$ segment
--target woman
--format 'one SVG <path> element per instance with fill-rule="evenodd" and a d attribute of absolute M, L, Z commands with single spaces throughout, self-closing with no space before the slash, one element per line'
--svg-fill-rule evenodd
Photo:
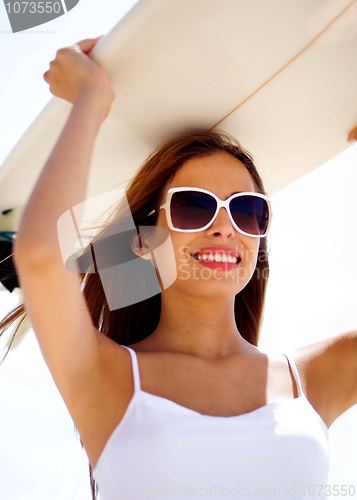
<path fill-rule="evenodd" d="M 268 274 L 266 238 L 271 218 L 270 204 L 250 155 L 226 135 L 204 131 L 184 134 L 162 145 L 141 167 L 125 193 L 139 235 L 119 231 L 125 226 L 119 204 L 117 215 L 98 235 L 92 246 L 113 234 L 118 234 L 117 254 L 131 246 L 132 256 L 155 268 L 162 292 L 121 309 L 110 311 L 98 273 L 83 271 L 92 247 L 77 261 L 81 276 L 64 268 L 58 241 L 57 222 L 61 215 L 85 199 L 88 171 L 95 138 L 110 109 L 114 95 L 104 70 L 87 56 L 98 39 L 88 39 L 59 51 L 44 76 L 53 94 L 74 104 L 62 133 L 41 174 L 22 216 L 14 247 L 14 258 L 25 300 L 25 305 L 47 364 L 77 428 L 99 486 L 102 500 L 141 498 L 157 496 L 230 496 L 311 498 L 310 485 L 323 485 L 316 495 L 328 496 L 328 427 L 340 415 L 357 402 L 357 331 L 351 331 L 304 347 L 289 354 L 265 355 L 257 347 Z M 144 227 L 162 228 L 169 234 L 177 278 L 167 288 L 150 251 L 150 235 Z M 21 308 L 3 322 L 3 326 L 25 311 Z M 116 280 L 120 293 L 126 295 L 125 281 Z M 109 263 L 112 256 L 104 255 Z"/>

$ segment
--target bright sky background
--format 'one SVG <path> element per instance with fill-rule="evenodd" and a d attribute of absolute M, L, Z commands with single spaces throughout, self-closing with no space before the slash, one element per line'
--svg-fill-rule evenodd
<path fill-rule="evenodd" d="M 357 206 L 357 145 L 351 145 L 344 153 L 272 196 L 273 220 L 269 237 L 271 276 L 268 288 L 263 329 L 259 346 L 262 351 L 284 352 L 353 328 L 357 328 L 357 267 L 355 261 L 357 242 L 356 220 Z M 73 431 L 73 423 L 44 362 L 33 331 L 29 331 L 22 342 L 12 350 L 0 368 L 0 497 L 21 500 L 44 500 L 50 498 L 74 500 L 90 500 L 88 462 Z M 79 4 L 66 15 L 46 24 L 22 33 L 12 34 L 3 3 L 0 3 L 0 157 L 0 164 L 24 132 L 52 96 L 42 76 L 58 48 L 71 44 L 81 39 L 106 34 L 135 3 L 135 1 L 81 0 Z M 338 419 L 330 428 L 331 462 L 330 484 L 347 485 L 354 484 L 357 492 L 357 405 Z M 18 289 L 11 294 L 0 290 L 0 318 L 18 304 Z M 4 347 L 6 338 L 1 340 L 0 347 Z"/>

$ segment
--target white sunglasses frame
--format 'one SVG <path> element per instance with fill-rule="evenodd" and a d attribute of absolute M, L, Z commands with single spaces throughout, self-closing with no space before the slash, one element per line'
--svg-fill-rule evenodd
<path fill-rule="evenodd" d="M 267 236 L 271 224 L 272 214 L 271 202 L 267 196 L 259 193 L 247 192 L 242 192 L 234 194 L 226 200 L 222 200 L 213 193 L 205 189 L 192 187 L 176 187 L 168 190 L 165 204 L 151 211 L 148 216 L 160 209 L 165 209 L 167 224 L 171 230 L 179 232 L 197 232 L 202 231 L 210 227 L 217 217 L 218 214 L 221 207 L 225 208 L 233 226 L 238 232 L 246 236 L 257 238 L 262 238 Z M 174 193 L 182 191 L 196 191 L 208 194 L 212 196 L 216 200 L 217 204 L 216 212 L 208 224 L 201 228 L 197 229 L 181 229 L 174 227 L 171 218 L 170 207 L 172 196 Z M 231 200 L 240 197 L 247 195 L 254 196 L 266 200 L 268 206 L 269 218 L 268 226 L 264 235 L 254 235 L 246 232 L 239 228 L 239 227 L 235 222 L 231 214 L 229 206 Z"/>

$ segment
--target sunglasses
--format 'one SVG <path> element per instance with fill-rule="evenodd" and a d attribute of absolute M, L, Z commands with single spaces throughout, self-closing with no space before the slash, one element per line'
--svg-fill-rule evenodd
<path fill-rule="evenodd" d="M 189 187 L 176 187 L 168 190 L 165 204 L 151 211 L 148 216 L 160 209 L 165 209 L 167 222 L 169 229 L 180 232 L 193 232 L 205 230 L 213 223 L 216 218 L 221 207 L 226 208 L 233 226 L 241 234 L 253 237 L 265 237 L 268 233 L 270 225 L 272 213 L 270 201 L 267 196 L 258 193 L 242 192 L 232 195 L 226 200 L 221 200 L 213 193 L 205 189 Z"/>

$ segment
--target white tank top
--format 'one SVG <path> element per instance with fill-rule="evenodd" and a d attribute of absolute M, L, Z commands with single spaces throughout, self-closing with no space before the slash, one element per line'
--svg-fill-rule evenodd
<path fill-rule="evenodd" d="M 250 498 L 322 499 L 328 496 L 327 484 L 329 469 L 329 435 L 327 426 L 303 393 L 295 363 L 291 355 L 284 354 L 288 360 L 298 388 L 299 397 L 277 400 L 250 412 L 236 416 L 215 416 L 205 415 L 182 406 L 168 399 L 141 390 L 137 355 L 133 349 L 123 346 L 130 351 L 134 382 L 134 393 L 122 419 L 109 438 L 101 454 L 94 471 L 101 500 L 138 500 L 164 498 Z"/>

